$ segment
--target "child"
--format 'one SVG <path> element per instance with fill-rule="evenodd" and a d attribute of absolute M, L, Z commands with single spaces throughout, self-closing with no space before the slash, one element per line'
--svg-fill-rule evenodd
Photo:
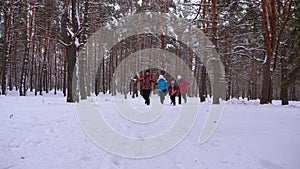
<path fill-rule="evenodd" d="M 167 82 L 162 74 L 161 76 L 160 74 L 158 81 L 157 80 L 158 86 L 158 93 L 160 97 L 160 101 L 162 105 L 163 104 L 165 99 L 165 93 L 167 90 Z"/>
<path fill-rule="evenodd" d="M 177 95 L 179 91 L 179 89 L 176 84 L 174 80 L 173 81 L 172 79 L 171 84 L 168 88 L 169 96 L 170 94 L 171 104 L 173 104 L 175 106 L 176 105 L 175 98 Z"/>

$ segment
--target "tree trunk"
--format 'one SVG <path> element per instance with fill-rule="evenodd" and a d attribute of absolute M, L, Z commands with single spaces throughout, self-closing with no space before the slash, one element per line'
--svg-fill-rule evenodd
<path fill-rule="evenodd" d="M 82 100 L 87 99 L 86 84 L 86 66 L 85 68 L 86 64 L 86 53 L 85 53 L 87 49 L 82 49 L 85 51 L 81 51 L 81 54 L 78 59 L 79 63 L 79 83 L 80 95 L 80 99 Z"/>
<path fill-rule="evenodd" d="M 217 12 L 217 0 L 212 0 L 212 10 L 211 8 L 212 16 L 212 42 L 216 51 L 217 53 L 218 51 L 218 44 L 217 39 L 218 35 L 217 30 L 218 32 Z M 220 66 L 218 62 L 216 60 L 213 64 L 214 68 L 214 73 L 213 90 L 213 104 L 218 104 L 220 103 L 219 99 L 219 95 L 220 96 L 218 92 L 221 92 L 219 91 L 220 83 L 220 74 L 219 74 L 221 70 L 219 70 Z M 213 52 L 215 55 L 217 54 Z M 217 56 L 214 58 L 218 58 Z"/>
<path fill-rule="evenodd" d="M 34 75 L 35 79 L 34 77 L 34 82 L 35 96 L 37 96 L 38 88 L 38 65 L 37 67 L 38 63 L 36 62 L 38 62 L 36 58 L 33 58 L 35 63 L 34 65 L 35 77 Z"/>
<path fill-rule="evenodd" d="M 32 92 L 34 88 L 33 83 L 34 85 L 34 74 L 35 76 L 34 72 L 34 68 L 36 63 L 35 58 L 36 57 L 35 54 L 35 42 L 32 42 L 33 47 L 32 48 L 32 54 L 31 61 L 31 65 L 30 69 L 31 67 L 30 74 L 30 92 Z"/>
<path fill-rule="evenodd" d="M 7 58 L 8 42 L 5 42 L 3 47 L 3 51 L 1 57 L 2 57 L 1 62 L 2 60 L 1 69 L 1 84 L 2 90 L 1 94 L 4 95 L 6 94 L 6 79 L 7 63 Z M 6 10 L 2 10 L 4 11 L 4 30 L 3 35 L 4 33 L 4 39 L 7 40 L 7 35 L 8 29 L 7 22 L 8 18 L 7 16 L 7 12 Z M 10 82 L 11 84 L 11 79 Z"/>
<path fill-rule="evenodd" d="M 43 95 L 43 74 L 44 70 L 43 72 L 43 66 L 41 62 L 39 65 L 39 95 Z"/>
<path fill-rule="evenodd" d="M 67 87 L 67 54 L 66 49 L 64 50 L 65 56 L 64 54 L 65 58 L 64 56 L 63 72 L 63 94 L 65 98 L 67 95 L 66 89 Z"/>
<path fill-rule="evenodd" d="M 9 60 L 11 48 L 12 30 L 13 21 L 14 7 L 14 0 L 11 0 L 10 3 L 10 13 L 8 18 L 7 20 L 7 15 L 4 14 L 5 19 L 3 20 L 8 24 L 6 25 L 5 23 L 5 29 L 4 34 L 6 41 L 4 47 L 4 52 L 5 52 L 4 56 L 2 60 L 3 61 L 2 68 L 2 78 L 1 82 L 2 90 L 2 95 L 6 95 L 6 91 L 7 75 L 7 67 Z"/>
<path fill-rule="evenodd" d="M 77 1 L 78 0 L 72 0 L 71 3 L 71 23 L 68 18 L 69 14 L 69 0 L 65 0 L 64 11 L 64 13 L 61 20 L 62 20 L 61 29 L 61 34 L 63 41 L 64 42 L 62 42 L 66 49 L 67 75 L 67 102 L 74 102 L 79 99 L 77 97 L 76 99 L 77 83 L 76 78 L 75 76 L 74 78 L 77 55 L 77 46 L 76 42 L 80 42 L 79 41 L 78 39 L 80 35 L 79 28 L 79 16 L 78 12 L 79 8 Z M 70 24 L 72 25 L 72 31 L 71 29 L 67 27 L 71 25 Z"/>
<path fill-rule="evenodd" d="M 25 50 L 24 55 L 22 68 L 21 72 L 20 83 L 20 87 L 19 92 L 20 96 L 26 96 L 27 86 L 26 81 L 28 70 L 27 71 L 29 55 L 30 43 L 29 19 L 29 4 L 28 0 L 26 0 L 25 3 L 25 21 L 26 37 Z"/>
<path fill-rule="evenodd" d="M 287 60 L 283 57 L 282 56 L 280 60 L 281 64 L 281 81 L 280 90 L 281 88 L 280 94 L 280 98 L 282 102 L 282 105 L 288 105 L 289 96 L 288 93 L 288 86 L 285 82 L 289 81 L 288 76 L 288 64 Z M 283 49 L 281 55 L 284 56 L 285 56 L 287 52 L 286 53 L 286 49 Z"/>
<path fill-rule="evenodd" d="M 219 61 L 215 60 L 214 59 L 212 64 L 213 66 L 213 104 L 220 104 L 220 100 L 218 99 L 222 98 L 220 96 L 221 93 L 220 88 L 220 77 L 221 79 L 220 74 L 221 70 L 220 69 L 221 65 L 220 67 L 219 63 L 220 65 Z"/>
<path fill-rule="evenodd" d="M 206 97 L 206 83 L 207 79 L 206 72 L 206 68 L 203 64 L 201 67 L 201 81 L 200 94 L 199 92 L 200 98 L 200 102 L 204 102 Z"/>
<path fill-rule="evenodd" d="M 58 77 L 57 62 L 57 54 L 55 51 L 55 55 L 54 53 L 55 56 L 54 61 L 54 95 L 58 94 L 57 93 L 58 81 Z M 56 46 L 55 47 L 56 52 L 58 50 Z"/>
<path fill-rule="evenodd" d="M 30 68 L 31 68 L 30 73 L 30 92 L 34 91 L 33 90 L 33 84 L 34 82 L 33 83 L 34 78 L 33 80 L 34 72 L 34 67 L 36 63 L 35 62 L 35 54 L 36 48 L 35 50 L 36 46 L 35 42 L 36 36 L 36 25 L 35 21 L 36 15 L 36 8 L 37 0 L 35 0 L 34 3 L 32 15 L 31 25 L 32 23 L 31 28 L 29 34 L 30 38 L 30 42 L 32 45 L 31 59 L 31 63 Z M 35 36 L 32 36 L 33 35 Z"/>
<path fill-rule="evenodd" d="M 73 83 L 74 75 L 76 60 L 76 47 L 74 44 L 67 48 L 67 63 L 68 61 L 67 68 L 67 102 L 75 102 L 76 98 L 75 94 L 77 93 L 75 92 L 77 87 L 76 84 L 76 82 Z"/>
<path fill-rule="evenodd" d="M 268 10 L 266 2 L 266 0 L 262 0 L 262 9 L 263 21 L 264 37 L 266 48 L 267 53 L 266 51 L 265 61 L 263 65 L 263 79 L 261 97 L 260 104 L 266 104 L 270 103 L 269 99 L 271 94 L 270 92 L 271 84 L 271 74 L 270 67 L 272 55 L 271 40 L 270 38 L 269 27 Z"/>
<path fill-rule="evenodd" d="M 79 7 L 77 3 L 77 0 L 72 0 L 71 2 L 72 8 L 71 13 L 72 11 L 72 22 L 74 37 L 73 37 L 68 41 L 70 44 L 67 48 L 68 68 L 67 67 L 68 72 L 67 89 L 67 102 L 73 102 L 78 101 L 78 98 L 76 96 L 77 88 L 76 69 L 75 69 L 77 57 L 77 47 L 75 43 L 76 39 L 80 36 L 77 33 L 79 26 L 79 20 L 77 13 L 79 9 Z M 74 80 L 74 84 L 73 82 Z"/>
<path fill-rule="evenodd" d="M 286 88 L 287 87 L 281 86 L 281 90 L 280 94 L 282 105 L 288 105 L 288 99 L 289 101 L 288 96 L 288 89 Z"/>
<path fill-rule="evenodd" d="M 102 86 L 103 94 L 107 93 L 106 92 L 105 79 L 105 60 L 103 57 L 102 64 Z M 106 66 L 107 68 L 107 65 Z"/>

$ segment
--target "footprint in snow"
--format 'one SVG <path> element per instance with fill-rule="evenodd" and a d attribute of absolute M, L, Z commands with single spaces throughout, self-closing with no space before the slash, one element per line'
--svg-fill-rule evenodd
<path fill-rule="evenodd" d="M 177 164 L 178 168 L 181 169 L 186 169 L 183 165 L 181 161 L 178 161 Z"/>
<path fill-rule="evenodd" d="M 209 144 L 215 147 L 220 147 L 221 145 L 219 140 L 213 140 L 209 142 Z"/>
<path fill-rule="evenodd" d="M 119 166 L 120 164 L 120 163 L 119 159 L 115 158 L 112 158 L 111 161 L 114 165 Z"/>
<path fill-rule="evenodd" d="M 275 163 L 275 162 L 269 160 L 263 159 L 261 159 L 258 161 L 260 165 L 264 168 L 269 169 L 281 169 L 285 168 L 285 167 Z"/>
<path fill-rule="evenodd" d="M 39 140 L 40 141 L 36 141 L 34 146 L 37 147 L 39 147 L 41 143 L 42 145 L 43 141 Z"/>

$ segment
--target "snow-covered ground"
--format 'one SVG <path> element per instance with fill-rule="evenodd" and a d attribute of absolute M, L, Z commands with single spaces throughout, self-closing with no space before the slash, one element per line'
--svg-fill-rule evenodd
<path fill-rule="evenodd" d="M 210 102 L 201 103 L 197 120 L 191 132 L 181 143 L 171 150 L 161 155 L 152 158 L 140 159 L 123 158 L 104 151 L 93 142 L 82 129 L 73 104 L 67 103 L 61 94 L 56 95 L 50 94 L 43 96 L 34 96 L 18 97 L 15 92 L 7 96 L 0 96 L 0 169 L 80 169 L 84 168 L 93 169 L 154 169 L 158 168 L 165 169 L 300 169 L 300 102 L 291 102 L 289 106 L 281 106 L 277 100 L 271 105 L 259 105 L 258 101 L 231 100 L 227 102 L 222 120 L 216 131 L 205 144 L 199 144 L 199 135 L 208 113 Z M 129 122 L 117 113 L 113 106 L 113 98 L 108 95 L 100 95 L 97 99 L 98 106 L 104 113 L 105 120 L 116 130 L 126 135 L 136 137 L 146 137 L 160 133 L 173 123 L 179 112 L 180 106 L 165 105 L 165 113 L 156 121 L 149 124 L 137 124 Z M 132 105 L 143 109 L 147 109 L 143 103 L 142 97 L 130 101 Z M 158 99 L 157 95 L 152 97 L 152 101 Z"/>

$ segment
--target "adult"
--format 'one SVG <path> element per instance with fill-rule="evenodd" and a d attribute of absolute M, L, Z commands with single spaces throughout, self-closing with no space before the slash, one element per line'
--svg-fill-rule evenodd
<path fill-rule="evenodd" d="M 178 101 L 180 105 L 181 103 L 181 97 L 183 98 L 185 103 L 187 102 L 187 97 L 186 97 L 188 89 L 187 91 L 187 87 L 191 86 L 190 85 L 186 80 L 182 79 L 182 78 L 179 74 L 177 78 L 178 81 L 179 93 L 178 92 L 179 101 Z"/>
<path fill-rule="evenodd" d="M 138 82 L 142 82 L 142 95 L 145 101 L 146 106 L 147 105 L 150 105 L 150 95 L 152 88 L 152 83 L 157 84 L 155 80 L 150 76 L 150 71 L 148 70 L 146 70 L 144 76 L 140 78 L 136 79 L 133 80 L 137 83 Z"/>

